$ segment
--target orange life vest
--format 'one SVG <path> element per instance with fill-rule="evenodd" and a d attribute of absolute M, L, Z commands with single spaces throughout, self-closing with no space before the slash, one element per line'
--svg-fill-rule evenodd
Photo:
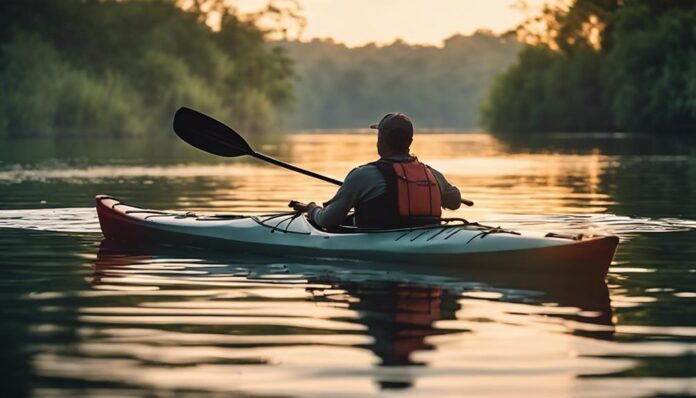
<path fill-rule="evenodd" d="M 382 229 L 407 227 L 431 224 L 441 216 L 441 192 L 438 183 L 430 169 L 413 157 L 401 163 L 383 159 L 368 164 L 377 167 L 385 180 L 386 186 L 385 193 L 368 201 L 357 203 L 355 207 L 355 217 L 356 225 L 361 228 L 378 228 Z"/>
<path fill-rule="evenodd" d="M 417 216 L 418 217 L 440 217 L 442 213 L 441 208 L 441 193 L 438 183 L 430 169 L 424 164 L 420 162 L 414 157 L 411 161 L 394 163 L 392 165 L 396 177 L 398 210 L 400 216 L 405 217 Z"/>

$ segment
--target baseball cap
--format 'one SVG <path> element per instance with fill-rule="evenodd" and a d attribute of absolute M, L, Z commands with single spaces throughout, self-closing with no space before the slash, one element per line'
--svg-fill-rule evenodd
<path fill-rule="evenodd" d="M 409 117 L 404 114 L 399 112 L 391 113 L 384 116 L 379 123 L 369 126 L 374 129 L 378 129 L 379 134 L 383 135 L 387 142 L 394 147 L 406 150 L 412 143 L 414 131 L 412 122 Z"/>
<path fill-rule="evenodd" d="M 396 130 L 401 130 L 411 137 L 413 136 L 413 125 L 409 117 L 404 114 L 400 112 L 387 113 L 382 119 L 381 119 L 379 123 L 373 124 L 369 127 L 373 129 L 377 129 L 381 132 L 386 133 Z"/>

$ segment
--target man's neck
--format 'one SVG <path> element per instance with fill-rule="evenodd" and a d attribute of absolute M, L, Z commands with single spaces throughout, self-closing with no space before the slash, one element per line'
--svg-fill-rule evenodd
<path fill-rule="evenodd" d="M 384 154 L 380 157 L 383 159 L 396 159 L 398 160 L 411 158 L 411 155 L 408 153 L 391 153 L 389 154 Z"/>

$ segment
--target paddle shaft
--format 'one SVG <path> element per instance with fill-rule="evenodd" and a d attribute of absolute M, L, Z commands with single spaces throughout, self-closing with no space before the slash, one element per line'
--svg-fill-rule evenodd
<path fill-rule="evenodd" d="M 249 154 L 249 155 L 272 164 L 306 175 L 312 177 L 337 185 L 341 186 L 343 182 L 320 174 L 300 168 L 298 167 L 281 161 L 258 152 L 253 152 Z"/>
<path fill-rule="evenodd" d="M 308 170 L 303 169 L 298 167 L 281 161 L 263 154 L 255 151 L 249 154 L 249 155 L 272 164 L 309 176 L 340 186 L 344 183 L 343 182 Z M 465 199 L 461 199 L 462 203 L 468 206 L 473 206 L 474 202 Z"/>

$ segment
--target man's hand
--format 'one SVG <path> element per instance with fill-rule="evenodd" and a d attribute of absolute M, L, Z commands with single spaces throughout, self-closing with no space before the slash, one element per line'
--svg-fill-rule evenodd
<path fill-rule="evenodd" d="M 301 213 L 310 212 L 313 208 L 318 207 L 314 202 L 311 202 L 307 204 L 306 204 L 293 200 L 289 202 L 288 207 L 289 207 L 296 211 Z"/>

